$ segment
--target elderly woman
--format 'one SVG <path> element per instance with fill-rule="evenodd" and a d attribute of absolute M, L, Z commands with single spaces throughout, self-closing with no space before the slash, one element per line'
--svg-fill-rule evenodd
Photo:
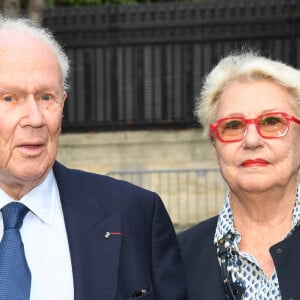
<path fill-rule="evenodd" d="M 300 299 L 300 197 L 297 177 L 300 163 L 300 71 L 281 63 L 250 52 L 224 57 L 206 78 L 197 111 L 199 119 L 209 133 L 210 139 L 219 164 L 220 171 L 229 188 L 229 192 L 225 199 L 220 215 L 207 220 L 180 234 L 179 239 L 185 264 L 188 287 L 188 300 L 257 299 Z"/>

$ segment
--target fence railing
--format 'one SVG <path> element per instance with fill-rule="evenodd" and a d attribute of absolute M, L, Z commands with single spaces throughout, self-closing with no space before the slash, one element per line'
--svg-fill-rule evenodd
<path fill-rule="evenodd" d="M 119 171 L 109 172 L 108 175 L 117 178 L 128 181 L 156 192 L 160 195 L 171 217 L 172 221 L 177 229 L 189 227 L 197 223 L 202 220 L 219 213 L 227 191 L 227 187 L 220 174 L 218 169 L 211 168 L 209 169 L 185 169 L 163 170 L 139 170 Z"/>
<path fill-rule="evenodd" d="M 120 179 L 128 181 L 145 188 L 154 191 L 160 195 L 169 213 L 175 228 L 180 231 L 212 216 L 219 214 L 228 189 L 226 184 L 217 168 L 205 168 L 201 169 L 177 169 L 155 170 L 133 170 L 113 171 L 108 173 L 107 175 Z M 300 184 L 300 172 L 298 175 L 298 181 Z"/>
<path fill-rule="evenodd" d="M 59 7 L 48 10 L 43 24 L 54 31 L 65 47 L 72 62 L 71 82 L 72 88 L 69 94 L 64 113 L 63 131 L 79 131 L 145 128 L 188 127 L 195 126 L 194 103 L 199 93 L 203 77 L 224 54 L 245 46 L 253 47 L 265 54 L 300 68 L 300 2 L 296 0 L 227 0 L 225 1 L 204 1 L 200 3 L 173 3 L 137 5 L 70 7 Z"/>

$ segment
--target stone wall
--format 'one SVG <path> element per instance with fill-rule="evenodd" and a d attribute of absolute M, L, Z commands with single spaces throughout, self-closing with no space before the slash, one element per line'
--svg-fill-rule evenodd
<path fill-rule="evenodd" d="M 62 134 L 59 141 L 58 160 L 69 167 L 78 168 L 97 173 L 105 174 L 111 171 L 128 170 L 174 169 L 181 168 L 203 168 L 217 166 L 211 146 L 207 140 L 203 135 L 200 129 L 188 129 L 190 130 L 158 131 L 139 131 L 78 134 Z"/>
<path fill-rule="evenodd" d="M 199 129 L 189 129 L 191 130 L 157 131 L 138 131 L 103 133 L 75 134 L 62 134 L 59 143 L 58 160 L 69 167 L 81 169 L 97 173 L 105 174 L 112 172 L 135 170 L 142 171 L 177 169 L 171 176 L 168 171 L 165 175 L 145 172 L 143 179 L 140 175 L 134 178 L 128 177 L 122 178 L 157 192 L 161 197 L 167 209 L 176 228 L 180 230 L 218 213 L 224 196 L 224 186 L 214 174 L 209 175 L 205 172 L 184 172 L 179 174 L 177 170 L 188 169 L 201 169 L 217 167 L 216 161 L 210 144 Z M 113 173 L 113 177 L 121 178 Z"/>

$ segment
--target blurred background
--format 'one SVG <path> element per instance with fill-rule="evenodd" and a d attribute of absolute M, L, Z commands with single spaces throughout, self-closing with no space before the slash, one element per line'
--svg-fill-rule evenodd
<path fill-rule="evenodd" d="M 300 66 L 300 3 L 296 0 L 206 0 L 199 1 L 97 0 L 2 0 L 1 9 L 10 16 L 26 15 L 54 31 L 72 61 L 71 86 L 64 112 L 63 131 L 60 141 L 58 159 L 67 166 L 108 175 L 126 180 L 155 191 L 161 196 L 176 228 L 180 230 L 218 213 L 226 192 L 226 187 L 218 171 L 213 151 L 194 114 L 195 103 L 205 76 L 221 57 L 233 51 L 248 48 L 260 51 L 263 55 L 280 60 L 295 67 Z"/>

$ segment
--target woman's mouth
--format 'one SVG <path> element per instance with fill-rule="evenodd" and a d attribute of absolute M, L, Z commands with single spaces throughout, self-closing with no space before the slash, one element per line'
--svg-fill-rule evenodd
<path fill-rule="evenodd" d="M 269 164 L 266 160 L 262 159 L 248 159 L 250 160 L 245 160 L 241 165 L 244 167 L 258 167 L 265 166 Z"/>

